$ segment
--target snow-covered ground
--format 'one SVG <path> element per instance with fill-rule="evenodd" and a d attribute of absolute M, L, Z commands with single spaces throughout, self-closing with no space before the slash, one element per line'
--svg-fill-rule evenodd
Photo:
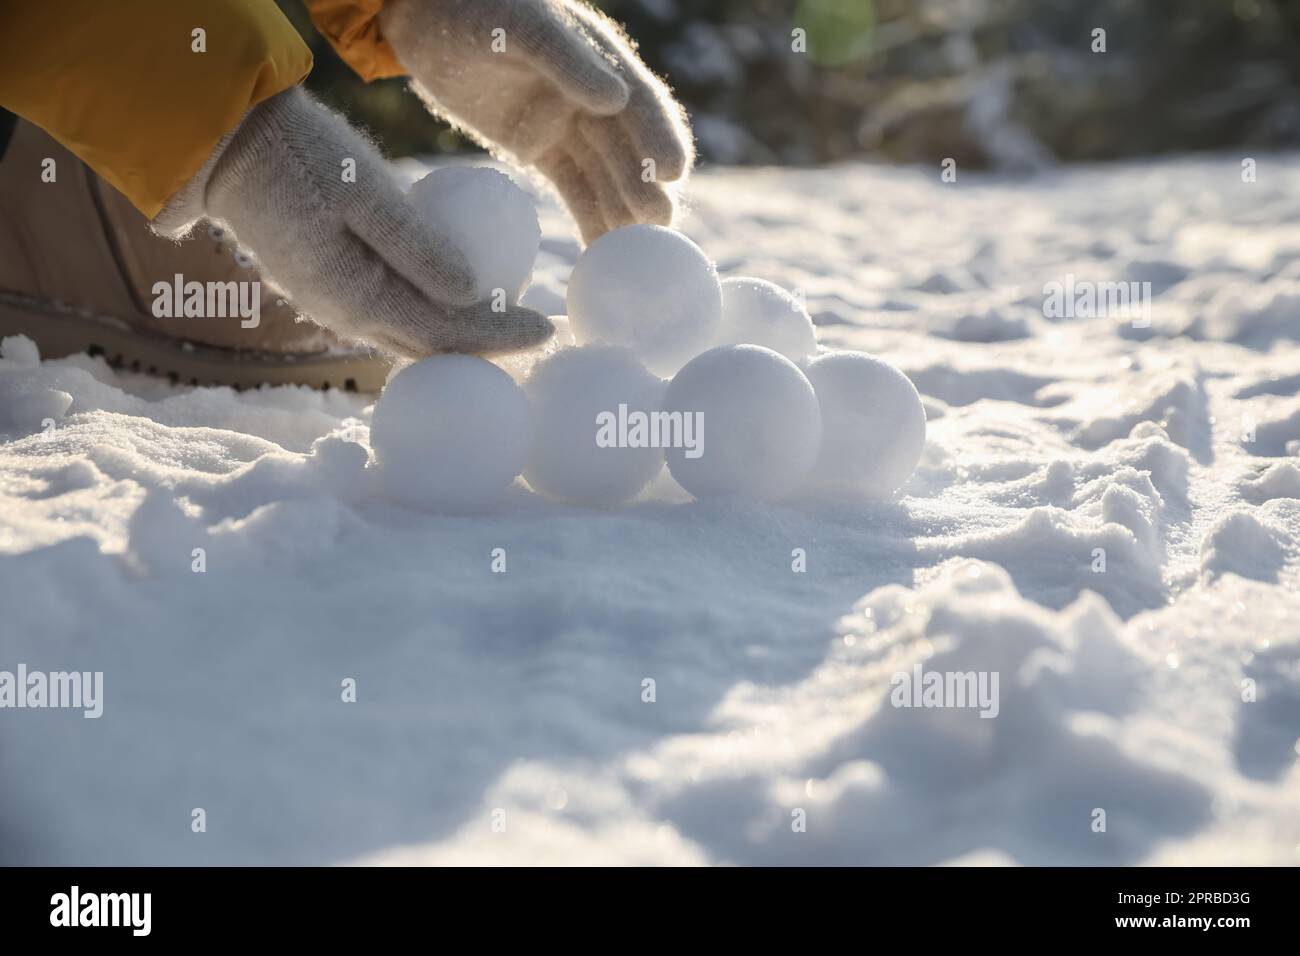
<path fill-rule="evenodd" d="M 1239 158 L 1224 157 L 1075 170 L 1020 182 L 872 167 L 702 172 L 686 229 L 729 274 L 755 274 L 804 292 L 824 343 L 882 353 L 910 374 L 926 400 L 930 437 L 920 469 L 894 504 L 805 496 L 781 506 L 691 502 L 663 478 L 647 499 L 611 512 L 556 506 L 518 486 L 497 514 L 454 518 L 408 512 L 376 498 L 366 471 L 368 402 L 342 393 L 171 388 L 79 358 L 41 364 L 27 342 L 8 340 L 0 366 L 0 669 L 104 671 L 103 718 L 62 710 L 0 710 L 0 863 L 943 863 L 1290 863 L 1300 855 L 1300 168 L 1293 157 L 1260 157 L 1258 183 L 1241 183 Z M 1150 328 L 1116 317 L 1045 318 L 1043 288 L 1072 274 L 1077 282 L 1151 282 Z M 998 674 L 998 711 L 892 707 L 893 676 L 922 672 Z M 577 247 L 552 207 L 532 304 L 557 313 Z M 505 549 L 506 573 L 493 573 L 493 549 Z"/>

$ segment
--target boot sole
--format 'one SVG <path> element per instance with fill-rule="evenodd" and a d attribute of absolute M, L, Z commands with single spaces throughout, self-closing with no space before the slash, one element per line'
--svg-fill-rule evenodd
<path fill-rule="evenodd" d="M 130 328 L 110 317 L 94 316 L 51 303 L 0 290 L 0 337 L 21 334 L 35 341 L 42 358 L 57 358 L 80 353 L 104 356 L 110 367 L 169 378 L 175 384 L 231 386 L 238 389 L 269 385 L 305 385 L 315 388 L 377 393 L 382 389 L 392 365 L 378 356 L 243 351 L 193 343 Z"/>

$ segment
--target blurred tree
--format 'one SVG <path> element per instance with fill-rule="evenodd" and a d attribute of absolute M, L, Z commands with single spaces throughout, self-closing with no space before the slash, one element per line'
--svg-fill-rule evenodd
<path fill-rule="evenodd" d="M 1163 152 L 1237 147 L 1266 148 L 1300 144 L 1300 0 L 890 0 L 601 0 L 596 4 L 625 25 L 652 69 L 668 78 L 690 112 L 704 159 L 724 163 L 813 163 L 869 154 L 892 160 L 934 162 L 951 156 L 963 165 L 1033 167 L 1056 159 L 1103 159 Z M 299 0 L 277 0 L 310 42 L 318 64 L 307 84 L 324 99 L 376 133 L 393 155 L 473 149 L 446 125 L 431 120 L 401 79 L 362 84 L 313 30 Z M 1093 30 L 1106 30 L 1106 52 L 1093 52 Z"/>

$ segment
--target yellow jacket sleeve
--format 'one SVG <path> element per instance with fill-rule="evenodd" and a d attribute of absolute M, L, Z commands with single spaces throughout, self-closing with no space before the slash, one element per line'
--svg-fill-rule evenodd
<path fill-rule="evenodd" d="M 326 37 L 342 59 L 363 79 L 367 81 L 406 74 L 405 70 L 398 61 L 395 53 L 380 34 L 378 16 L 386 0 L 303 0 L 316 28 Z"/>
<path fill-rule="evenodd" d="M 300 82 L 312 68 L 311 52 L 272 0 L 14 0 L 0 4 L 0 105 L 40 126 L 130 199 L 150 219 L 209 157 L 214 147 L 250 107 Z"/>

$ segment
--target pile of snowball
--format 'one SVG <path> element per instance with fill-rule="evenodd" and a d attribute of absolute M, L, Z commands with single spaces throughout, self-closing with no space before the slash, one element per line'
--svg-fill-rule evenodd
<path fill-rule="evenodd" d="M 893 365 L 862 352 L 819 352 L 813 322 L 799 300 L 771 282 L 746 276 L 720 280 L 714 265 L 692 240 L 666 227 L 634 225 L 613 230 L 593 242 L 580 257 L 567 284 L 567 318 L 555 318 L 562 344 L 534 363 L 520 383 L 498 364 L 465 354 L 437 355 L 405 367 L 390 380 L 374 408 L 370 439 L 384 493 L 405 506 L 431 511 L 464 513 L 491 509 L 518 475 L 548 499 L 609 507 L 636 497 L 667 467 L 675 482 L 697 498 L 728 496 L 777 501 L 808 488 L 851 488 L 880 498 L 894 494 L 911 475 L 924 449 L 926 422 L 921 400 L 911 381 Z M 481 292 L 516 303 L 529 283 L 542 236 L 533 199 L 504 174 L 486 167 L 455 167 L 433 171 L 413 187 L 410 199 L 463 249 L 477 272 Z"/>

